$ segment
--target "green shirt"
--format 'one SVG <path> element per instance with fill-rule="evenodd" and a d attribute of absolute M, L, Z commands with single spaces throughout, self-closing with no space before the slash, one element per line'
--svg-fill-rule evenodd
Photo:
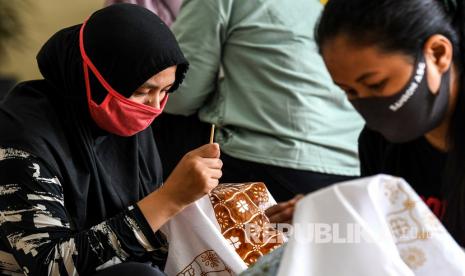
<path fill-rule="evenodd" d="M 183 51 L 190 63 L 190 69 L 183 84 L 177 92 L 170 96 L 166 109 L 166 113 L 190 115 L 198 111 L 201 121 L 215 124 L 218 128 L 216 140 L 226 154 L 244 160 L 283 167 L 331 174 L 355 176 L 359 174 L 359 163 L 357 153 L 357 139 L 363 123 L 362 119 L 354 110 L 341 90 L 334 85 L 317 50 L 312 33 L 323 6 L 316 0 L 185 0 L 173 29 Z"/>

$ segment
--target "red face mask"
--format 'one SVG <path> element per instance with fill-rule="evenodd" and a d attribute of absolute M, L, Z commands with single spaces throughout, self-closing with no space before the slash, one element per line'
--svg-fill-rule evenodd
<path fill-rule="evenodd" d="M 154 119 L 162 113 L 168 99 L 168 94 L 165 96 L 160 104 L 160 110 L 143 104 L 134 102 L 126 98 L 114 90 L 106 81 L 85 53 L 83 39 L 83 31 L 86 23 L 84 22 L 80 30 L 79 42 L 81 55 L 83 60 L 83 66 L 86 90 L 87 100 L 91 117 L 99 127 L 111 133 L 121 136 L 131 136 L 145 129 L 152 123 Z M 107 90 L 108 94 L 100 105 L 96 104 L 92 99 L 89 77 L 89 68 L 96 77 L 102 86 Z"/>

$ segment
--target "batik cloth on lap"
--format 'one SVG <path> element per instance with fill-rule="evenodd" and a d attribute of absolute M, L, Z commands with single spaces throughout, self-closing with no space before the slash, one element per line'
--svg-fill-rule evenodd
<path fill-rule="evenodd" d="M 208 275 L 238 275 L 261 256 L 270 252 L 283 243 L 284 235 L 272 228 L 265 228 L 270 221 L 263 212 L 270 206 L 276 203 L 263 183 L 244 183 L 220 185 L 207 195 L 189 206 L 163 226 L 161 230 L 166 236 L 169 243 L 168 259 L 165 268 L 165 273 L 169 275 L 195 276 Z M 252 234 L 248 229 L 256 229 Z M 249 227 L 252 223 L 254 227 Z"/>

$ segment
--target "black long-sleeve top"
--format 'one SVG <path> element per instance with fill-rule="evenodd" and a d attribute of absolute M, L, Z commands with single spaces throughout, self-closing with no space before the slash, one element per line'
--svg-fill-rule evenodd
<path fill-rule="evenodd" d="M 64 198 L 62 183 L 47 168 L 39 159 L 26 152 L 10 148 L 0 148 L 0 274 L 7 275 L 87 275 L 115 264 L 130 260 L 162 259 L 166 257 L 167 246 L 161 234 L 153 232 L 140 211 L 136 205 L 130 206 L 119 214 L 83 231 L 75 231 L 72 226 L 64 203 L 73 198 Z"/>

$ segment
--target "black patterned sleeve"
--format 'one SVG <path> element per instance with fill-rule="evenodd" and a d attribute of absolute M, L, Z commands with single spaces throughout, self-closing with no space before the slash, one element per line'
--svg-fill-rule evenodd
<path fill-rule="evenodd" d="M 59 180 L 37 159 L 25 152 L 13 149 L 0 149 L 0 274 L 6 274 L 23 273 L 27 275 L 87 275 L 115 264 L 131 260 L 142 260 L 149 256 L 153 258 L 163 258 L 166 253 L 166 245 L 160 234 L 154 234 L 137 206 L 130 206 L 120 214 L 97 225 L 85 231 L 79 232 L 73 231 L 65 207 L 65 200 L 73 200 L 63 198 L 63 189 Z"/>

